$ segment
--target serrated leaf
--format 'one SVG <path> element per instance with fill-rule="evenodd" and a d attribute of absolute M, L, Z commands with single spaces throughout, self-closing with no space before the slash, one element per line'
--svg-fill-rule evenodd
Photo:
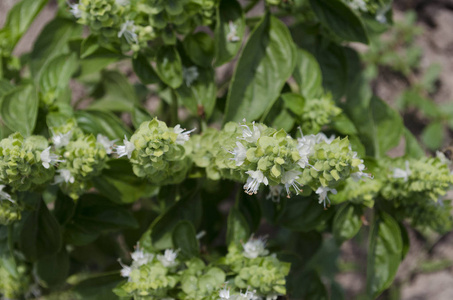
<path fill-rule="evenodd" d="M 348 5 L 339 0 L 309 0 L 311 8 L 321 23 L 336 35 L 341 38 L 348 41 L 354 41 L 368 44 L 369 42 L 366 31 L 363 24 L 358 15 L 356 15 Z"/>
<path fill-rule="evenodd" d="M 24 86 L 20 86 L 12 90 L 2 97 L 0 113 L 2 118 L 6 125 L 13 131 L 20 132 L 23 136 L 28 136 L 32 134 L 35 127 L 38 112 L 39 98 L 33 85 L 26 85 Z"/>
<path fill-rule="evenodd" d="M 229 61 L 235 57 L 241 47 L 244 36 L 245 28 L 246 27 L 244 14 L 241 5 L 235 0 L 222 0 L 218 6 L 216 20 L 217 18 L 215 33 L 215 65 L 219 66 Z M 231 21 L 236 31 L 237 41 L 232 41 L 230 23 Z"/>
<path fill-rule="evenodd" d="M 282 22 L 269 14 L 266 14 L 254 30 L 249 39 L 242 52 L 234 72 L 232 83 L 229 90 L 226 106 L 224 122 L 233 121 L 241 121 L 244 117 L 251 121 L 259 118 L 277 100 L 282 88 L 286 81 L 291 75 L 295 62 L 295 47 L 288 29 Z"/>

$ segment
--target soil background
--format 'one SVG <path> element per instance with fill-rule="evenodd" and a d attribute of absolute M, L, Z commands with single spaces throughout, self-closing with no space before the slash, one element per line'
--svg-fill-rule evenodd
<path fill-rule="evenodd" d="M 395 281 L 390 290 L 383 294 L 379 299 L 427 300 L 453 300 L 453 232 L 441 236 L 433 234 L 427 238 L 408 228 L 411 246 L 408 254 L 400 267 Z M 421 69 L 426 68 L 432 63 L 438 63 L 443 67 L 437 85 L 437 90 L 430 96 L 437 103 L 451 102 L 453 98 L 453 0 L 394 0 L 394 19 L 402 18 L 403 13 L 409 10 L 417 11 L 417 25 L 424 27 L 424 32 L 415 42 L 424 50 L 421 59 Z M 344 288 L 346 292 L 346 299 L 363 299 L 366 281 L 366 243 L 355 240 L 343 244 L 340 263 L 345 271 L 337 276 L 337 280 Z M 391 105 L 395 103 L 396 99 L 407 85 L 398 75 L 383 70 L 374 84 L 374 92 Z M 34 41 L 46 23 L 54 17 L 56 10 L 56 5 L 52 0 L 40 14 L 16 48 L 14 54 L 19 55 L 30 51 Z M 409 114 L 404 116 L 405 124 L 416 136 L 427 125 L 427 121 L 416 115 Z M 0 0 L 0 29 L 4 23 L 8 11 L 18 0 Z M 400 155 L 403 147 L 398 147 L 390 154 Z M 450 142 L 452 135 L 451 133 L 445 144 Z"/>

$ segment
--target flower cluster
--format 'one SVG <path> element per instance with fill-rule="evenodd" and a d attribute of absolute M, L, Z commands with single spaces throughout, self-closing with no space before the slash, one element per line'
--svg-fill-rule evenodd
<path fill-rule="evenodd" d="M 107 152 L 104 146 L 92 135 L 86 135 L 82 134 L 73 140 L 63 143 L 65 144 L 58 152 L 64 159 L 60 164 L 55 179 L 55 183 L 58 183 L 62 189 L 64 191 L 74 199 L 76 199 L 86 190 L 90 187 L 90 180 L 99 174 L 105 166 L 107 158 Z M 55 148 L 59 148 L 56 144 Z"/>
<path fill-rule="evenodd" d="M 6 187 L 4 185 L 0 185 L 0 225 L 8 225 L 12 223 L 21 219 L 21 215 L 22 207 L 18 205 L 16 201 L 12 199 L 12 198 L 9 194 L 2 190 Z"/>
<path fill-rule="evenodd" d="M 352 178 L 348 178 L 345 182 L 344 187 L 340 190 L 339 188 L 338 194 L 331 197 L 334 203 L 339 203 L 347 201 L 357 204 L 361 204 L 365 206 L 370 208 L 374 206 L 374 200 L 379 193 L 382 187 L 382 181 L 378 180 L 363 180 L 357 181 Z"/>
<path fill-rule="evenodd" d="M 117 152 L 120 157 L 127 155 L 132 164 L 134 173 L 139 177 L 145 177 L 154 183 L 159 184 L 171 184 L 178 183 L 185 179 L 185 176 L 191 166 L 191 161 L 184 146 L 185 142 L 189 139 L 189 135 L 193 130 L 187 131 L 183 129 L 178 125 L 173 128 L 169 128 L 165 123 L 156 119 L 143 123 L 131 137 L 130 141 L 124 140 L 124 146 L 117 147 Z"/>
<path fill-rule="evenodd" d="M 337 116 L 341 113 L 341 109 L 336 106 L 332 99 L 330 95 L 327 95 L 318 99 L 310 99 L 305 103 L 302 115 L 300 116 L 301 120 L 301 128 L 304 133 L 318 133 L 324 125 L 328 124 Z"/>
<path fill-rule="evenodd" d="M 233 243 L 228 247 L 228 253 L 225 258 L 225 264 L 230 267 L 235 274 L 234 280 L 232 280 L 232 286 L 241 289 L 253 290 L 255 297 L 267 299 L 281 295 L 286 295 L 286 290 L 285 285 L 286 281 L 285 278 L 288 274 L 290 269 L 290 264 L 279 261 L 275 255 L 270 255 L 268 250 L 265 247 L 265 240 L 261 238 L 253 238 L 253 236 L 241 247 Z"/>
<path fill-rule="evenodd" d="M 3 296 L 2 299 L 20 299 L 21 297 L 28 288 L 31 280 L 27 274 L 27 269 L 25 265 L 15 265 L 14 261 L 5 257 L 0 257 L 0 295 Z"/>
<path fill-rule="evenodd" d="M 431 200 L 436 202 L 440 197 L 444 196 L 453 182 L 453 176 L 450 172 L 448 165 L 438 158 L 429 158 L 425 157 L 420 159 L 408 159 L 410 160 L 399 159 L 382 162 L 383 167 L 386 171 L 387 176 L 384 179 L 382 194 L 384 198 L 389 200 L 418 197 Z"/>
<path fill-rule="evenodd" d="M 228 255 L 219 259 L 215 263 L 207 264 L 200 258 L 194 257 L 185 260 L 179 257 L 178 250 L 168 249 L 162 254 L 148 252 L 138 246 L 132 254 L 132 264 L 128 266 L 121 263 L 122 267 L 121 275 L 128 280 L 120 284 L 114 291 L 120 297 L 147 297 L 147 299 L 180 299 L 185 300 L 192 299 L 209 300 L 228 299 L 245 300 L 274 299 L 278 296 L 286 293 L 286 282 L 285 277 L 289 272 L 290 265 L 279 261 L 275 255 L 269 255 L 269 251 L 265 247 L 265 240 L 252 238 L 243 245 L 243 249 L 237 245 L 230 245 Z"/>
<path fill-rule="evenodd" d="M 244 181 L 247 177 L 244 187 L 245 192 L 249 194 L 256 194 L 262 184 L 285 190 L 288 198 L 292 192 L 299 194 L 303 185 L 307 185 L 319 195 L 320 203 L 326 204 L 329 200 L 328 193 L 336 193 L 334 187 L 351 176 L 357 179 L 364 177 L 372 177 L 368 174 L 364 173 L 365 167 L 362 160 L 357 157 L 357 153 L 352 151 L 348 139 L 328 138 L 322 133 L 303 136 L 295 140 L 283 130 L 277 130 L 258 123 L 247 123 L 241 124 L 228 123 L 223 130 L 219 131 L 211 129 L 206 131 L 202 136 L 196 137 L 190 143 L 194 163 L 199 167 L 204 167 L 209 178 L 215 180 L 222 178 Z"/>
<path fill-rule="evenodd" d="M 381 23 L 386 23 L 387 21 L 385 15 L 391 8 L 391 4 L 383 0 L 343 0 L 343 2 L 349 6 L 353 10 L 363 13 L 367 13 L 375 15 L 376 20 Z"/>
<path fill-rule="evenodd" d="M 164 44 L 176 44 L 177 35 L 185 35 L 191 32 L 199 25 L 208 25 L 213 21 L 217 0 L 188 0 L 180 1 L 146 0 L 131 1 L 127 0 L 81 0 L 77 3 L 70 4 L 70 10 L 79 23 L 89 26 L 92 32 L 99 36 L 100 44 L 107 44 L 111 43 L 119 45 L 123 51 L 136 51 L 147 47 L 147 43 L 160 38 Z"/>
<path fill-rule="evenodd" d="M 46 163 L 48 158 L 45 155 L 48 144 L 47 140 L 41 136 L 30 136 L 25 138 L 19 133 L 15 133 L 0 141 L 0 183 L 12 187 L 13 190 L 24 191 L 43 184 L 51 180 L 54 175 L 54 168 Z"/>

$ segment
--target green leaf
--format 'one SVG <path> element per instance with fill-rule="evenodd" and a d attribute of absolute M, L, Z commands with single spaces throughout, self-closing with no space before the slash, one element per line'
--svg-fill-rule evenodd
<path fill-rule="evenodd" d="M 100 48 L 99 43 L 98 37 L 95 35 L 91 35 L 82 41 L 80 52 L 80 58 L 83 59 L 91 55 L 97 51 Z"/>
<path fill-rule="evenodd" d="M 217 90 L 215 82 L 215 73 L 213 68 L 198 68 L 199 77 L 192 83 L 190 87 L 183 83 L 176 91 L 180 101 L 193 115 L 208 119 L 212 114 L 215 107 Z"/>
<path fill-rule="evenodd" d="M 26 85 L 24 86 L 20 86 L 4 95 L 1 103 L 0 114 L 5 124 L 13 131 L 19 132 L 23 135 L 28 136 L 32 134 L 36 123 L 37 118 L 39 101 L 37 93 L 33 85 Z"/>
<path fill-rule="evenodd" d="M 381 212 L 373 224 L 371 229 L 369 246 L 367 264 L 367 293 L 370 298 L 375 299 L 386 289 L 390 286 L 395 276 L 402 258 L 403 243 L 400 228 L 397 222 L 389 215 L 387 213 Z"/>
<path fill-rule="evenodd" d="M 60 249 L 61 245 L 61 231 L 59 223 L 49 211 L 45 203 L 40 199 L 36 204 L 35 210 L 29 214 L 20 233 L 19 245 L 22 252 L 29 261 L 35 261 L 43 257 L 57 253 Z"/>
<path fill-rule="evenodd" d="M 225 64 L 235 57 L 241 47 L 244 36 L 245 28 L 246 27 L 244 14 L 241 6 L 237 0 L 221 0 L 217 10 L 215 34 L 215 65 L 218 66 Z M 235 42 L 227 40 L 230 32 L 230 20 L 236 27 L 236 36 L 240 39 Z"/>
<path fill-rule="evenodd" d="M 444 136 L 445 134 L 443 125 L 441 121 L 436 121 L 438 122 L 433 122 L 426 127 L 422 132 L 421 137 L 422 142 L 431 150 L 435 150 L 440 148 L 442 145 L 444 140 Z"/>
<path fill-rule="evenodd" d="M 47 24 L 41 32 L 34 45 L 30 55 L 31 62 L 30 63 L 30 68 L 33 76 L 37 76 L 43 66 L 47 64 L 51 59 L 60 54 L 69 52 L 68 41 L 72 38 L 80 35 L 83 28 L 72 20 L 61 18 L 56 18 Z"/>
<path fill-rule="evenodd" d="M 53 213 L 58 221 L 62 226 L 66 224 L 72 217 L 74 213 L 75 209 L 75 205 L 74 201 L 70 197 L 63 193 L 59 189 L 55 202 L 55 207 Z"/>
<path fill-rule="evenodd" d="M 78 67 L 78 61 L 75 53 L 69 54 L 64 54 L 57 56 L 47 63 L 43 68 L 41 75 L 38 80 L 39 84 L 40 91 L 44 98 L 49 101 L 59 97 L 60 93 L 68 86 L 70 79 L 77 69 Z"/>
<path fill-rule="evenodd" d="M 146 241 L 150 236 L 153 247 L 160 250 L 172 247 L 172 232 L 176 225 L 182 220 L 187 220 L 194 224 L 199 224 L 202 212 L 202 207 L 199 194 L 195 192 L 188 194 L 169 208 L 169 209 L 153 222 L 147 232 L 143 236 L 139 244 L 146 244 Z"/>
<path fill-rule="evenodd" d="M 161 81 L 160 80 L 154 69 L 153 69 L 148 60 L 143 54 L 138 54 L 132 61 L 133 69 L 136 74 L 139 78 L 142 83 L 146 85 L 147 84 L 151 84 L 158 83 Z"/>
<path fill-rule="evenodd" d="M 187 221 L 180 221 L 176 226 L 173 231 L 172 237 L 173 241 L 174 248 L 180 249 L 180 254 L 185 260 L 195 257 L 199 256 L 199 245 L 198 241 L 196 237 L 196 232 L 194 227 L 191 222 Z"/>
<path fill-rule="evenodd" d="M 46 256 L 37 261 L 34 266 L 34 270 L 40 284 L 41 285 L 48 288 L 58 286 L 64 283 L 69 273 L 69 269 L 70 265 L 69 256 L 64 247 L 59 252 L 53 255 Z"/>
<path fill-rule="evenodd" d="M 169 86 L 174 89 L 178 88 L 182 84 L 183 80 L 182 73 L 182 65 L 180 56 L 178 52 L 175 47 L 161 47 L 157 55 L 156 62 L 156 71 L 158 75 L 163 82 Z"/>
<path fill-rule="evenodd" d="M 234 72 L 232 83 L 229 90 L 226 106 L 224 122 L 231 121 L 239 121 L 245 118 L 251 121 L 259 118 L 277 100 L 281 90 L 286 81 L 291 75 L 295 62 L 295 46 L 293 42 L 288 29 L 282 22 L 269 14 L 266 14 L 252 33 L 242 52 Z"/>
<path fill-rule="evenodd" d="M 2 96 L 10 91 L 14 89 L 14 85 L 9 82 L 8 80 L 4 79 L 0 79 L 0 102 L 2 97 Z"/>
<path fill-rule="evenodd" d="M 320 22 L 336 35 L 341 38 L 348 41 L 354 41 L 368 44 L 369 42 L 364 25 L 360 19 L 351 9 L 348 5 L 339 0 L 310 0 L 310 5 Z"/>
<path fill-rule="evenodd" d="M 303 113 L 304 111 L 305 101 L 304 97 L 298 94 L 292 93 L 286 93 L 281 95 L 281 97 L 285 104 L 285 106 L 297 116 L 300 117 Z"/>
<path fill-rule="evenodd" d="M 402 136 L 404 127 L 402 119 L 398 112 L 393 109 L 380 99 L 376 97 L 372 97 L 369 109 L 369 114 L 372 130 L 372 131 L 368 133 L 372 139 L 374 136 L 374 150 L 373 152 L 374 156 L 378 158 L 383 156 L 389 150 L 395 147 L 399 144 L 401 136 Z"/>
<path fill-rule="evenodd" d="M 405 146 L 405 156 L 413 158 L 420 158 L 425 156 L 425 153 L 423 149 L 422 149 L 414 135 L 406 128 L 404 128 Z"/>
<path fill-rule="evenodd" d="M 227 228 L 226 241 L 227 245 L 234 243 L 239 244 L 248 240 L 251 234 L 250 229 L 246 220 L 240 211 L 236 207 L 232 207 L 230 211 L 227 222 Z"/>
<path fill-rule="evenodd" d="M 85 111 L 76 111 L 75 114 L 78 126 L 86 133 L 90 133 L 94 135 L 101 134 L 106 135 L 110 140 L 117 139 L 123 139 L 125 135 L 129 136 L 132 134 L 129 128 L 126 128 L 121 120 L 113 114 L 106 111 L 87 110 Z"/>
<path fill-rule="evenodd" d="M 138 103 L 135 91 L 128 79 L 125 75 L 117 71 L 103 71 L 102 74 L 102 84 L 105 94 L 102 98 L 93 102 L 88 108 L 94 109 L 110 111 L 132 111 L 134 105 Z"/>
<path fill-rule="evenodd" d="M 43 7 L 47 4 L 48 0 L 23 0 L 14 5 L 9 12 L 5 23 L 0 31 L 0 39 L 4 47 L 10 51 L 12 51 L 20 39 L 30 27 L 30 26 Z"/>
<path fill-rule="evenodd" d="M 300 94 L 309 99 L 315 98 L 322 95 L 323 91 L 322 84 L 322 76 L 321 69 L 317 61 L 313 55 L 306 51 L 301 49 L 297 49 L 296 64 L 295 68 L 293 72 L 293 76 L 299 88 Z"/>
<path fill-rule="evenodd" d="M 183 46 L 186 54 L 196 65 L 207 68 L 211 66 L 214 56 L 214 42 L 212 38 L 208 34 L 204 32 L 198 32 L 186 36 L 183 42 Z"/>
<path fill-rule="evenodd" d="M 93 181 L 94 185 L 98 191 L 112 201 L 120 204 L 131 203 L 136 201 L 145 194 L 147 185 L 147 183 L 139 178 L 133 173 L 131 164 L 127 161 L 118 159 L 109 161 L 107 167 L 103 170 L 101 175 L 94 178 Z"/>
<path fill-rule="evenodd" d="M 333 209 L 324 210 L 323 206 L 319 204 L 317 200 L 314 196 L 308 197 L 295 196 L 288 199 L 284 198 L 280 199 L 283 205 L 283 209 L 277 219 L 277 224 L 295 231 L 300 231 L 307 232 L 325 224 L 333 215 L 334 211 Z"/>
<path fill-rule="evenodd" d="M 106 198 L 102 196 L 94 194 L 84 194 L 78 201 L 75 213 L 70 223 L 66 225 L 65 237 L 68 242 L 75 245 L 84 245 L 90 243 L 96 239 L 101 233 L 120 230 L 127 228 L 134 228 L 138 227 L 138 224 L 129 210 L 113 203 Z"/>
<path fill-rule="evenodd" d="M 335 130 L 343 135 L 357 135 L 358 133 L 356 128 L 354 124 L 347 116 L 347 115 L 342 113 L 335 117 L 331 123 L 330 126 Z"/>
<path fill-rule="evenodd" d="M 77 74 L 79 78 L 83 78 L 89 75 L 100 71 L 106 67 L 118 61 L 125 57 L 121 55 L 101 47 L 92 54 L 80 60 L 80 65 L 81 69 L 80 73 Z"/>
<path fill-rule="evenodd" d="M 341 207 L 337 212 L 334 218 L 333 223 L 333 234 L 335 239 L 338 244 L 341 244 L 345 241 L 353 238 L 357 234 L 360 229 L 362 225 L 361 217 L 362 213 L 361 209 L 357 206 L 349 203 Z"/>
<path fill-rule="evenodd" d="M 120 276 L 119 272 L 111 272 L 109 273 L 97 274 L 90 276 L 84 280 L 76 284 L 76 286 L 72 289 L 81 299 L 88 300 L 109 300 L 120 299 L 113 293 L 113 289 L 121 282 L 124 281 L 124 278 Z"/>
<path fill-rule="evenodd" d="M 310 299 L 325 300 L 329 299 L 327 290 L 317 272 L 313 270 L 299 270 L 291 272 L 288 278 L 288 291 L 293 299 Z"/>
<path fill-rule="evenodd" d="M 148 111 L 144 108 L 136 105 L 133 110 L 132 113 L 132 122 L 135 128 L 138 128 L 143 122 L 147 121 L 151 121 L 153 118 Z"/>
<path fill-rule="evenodd" d="M 326 90 L 331 92 L 334 99 L 338 100 L 342 98 L 348 87 L 348 68 L 344 48 L 335 44 L 330 42 L 327 46 L 322 45 L 318 45 L 314 54 L 322 70 L 322 80 L 323 86 Z"/>

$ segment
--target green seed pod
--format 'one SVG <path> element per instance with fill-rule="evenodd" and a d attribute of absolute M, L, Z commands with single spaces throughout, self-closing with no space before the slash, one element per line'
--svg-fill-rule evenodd
<path fill-rule="evenodd" d="M 15 133 L 0 141 L 0 182 L 11 186 L 14 190 L 25 191 L 47 182 L 53 178 L 54 172 L 53 166 L 46 165 L 41 159 L 41 155 L 48 146 L 47 140 L 41 136 L 32 136 L 25 138 L 19 133 Z"/>
<path fill-rule="evenodd" d="M 174 184 L 183 181 L 192 163 L 190 159 L 186 154 L 184 144 L 189 138 L 190 131 L 186 132 L 179 127 L 179 125 L 174 128 L 168 128 L 164 122 L 158 121 L 155 117 L 154 121 L 144 122 L 132 136 L 130 142 L 134 148 L 131 153 L 130 160 L 132 164 L 134 173 L 139 177 L 145 177 L 154 183 L 159 184 Z"/>
<path fill-rule="evenodd" d="M 5 199 L 1 199 L 3 200 L 0 200 L 0 224 L 3 225 L 9 225 L 16 221 L 19 221 L 21 218 L 21 214 L 22 208 L 14 202 L 9 201 Z"/>
<path fill-rule="evenodd" d="M 31 281 L 25 265 L 15 263 L 12 258 L 1 257 L 0 260 L 0 294 L 6 299 L 20 299 L 28 292 Z"/>
<path fill-rule="evenodd" d="M 331 98 L 331 96 L 325 96 L 319 99 L 311 99 L 307 101 L 304 106 L 303 113 L 301 116 L 301 129 L 305 134 L 312 133 L 318 133 L 324 125 L 328 124 L 337 116 L 341 113 L 341 109 L 337 107 Z"/>
<path fill-rule="evenodd" d="M 58 171 L 59 175 L 56 176 L 56 182 L 61 184 L 63 190 L 74 199 L 76 199 L 86 190 L 90 187 L 90 180 L 94 177 L 100 174 L 106 163 L 107 157 L 106 151 L 103 145 L 97 142 L 96 138 L 92 135 L 82 135 L 75 140 L 68 143 L 61 152 L 64 160 L 66 160 L 59 165 Z"/>

